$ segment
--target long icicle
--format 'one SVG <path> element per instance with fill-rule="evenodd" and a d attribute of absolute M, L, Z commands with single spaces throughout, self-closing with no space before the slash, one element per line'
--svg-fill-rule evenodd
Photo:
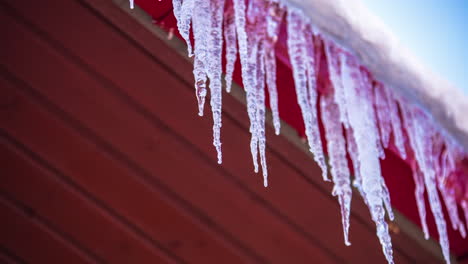
<path fill-rule="evenodd" d="M 424 194 L 425 190 L 424 181 L 422 174 L 416 162 L 413 162 L 412 166 L 411 164 L 412 170 L 413 180 L 415 184 L 415 188 L 414 192 L 417 206 L 421 224 L 424 236 L 425 239 L 428 240 L 430 236 L 429 234 L 426 217 L 427 214 L 425 205 Z"/>
<path fill-rule="evenodd" d="M 406 126 L 410 134 L 410 141 L 413 147 L 418 164 L 422 172 L 429 200 L 432 213 L 434 217 L 439 235 L 439 240 L 446 263 L 450 263 L 450 253 L 446 223 L 443 215 L 441 203 L 438 194 L 436 185 L 435 172 L 432 166 L 433 162 L 431 151 L 427 143 L 428 142 L 432 142 L 431 133 L 431 129 L 426 122 L 428 122 L 421 110 L 415 108 L 411 109 L 405 109 L 403 111 Z"/>
<path fill-rule="evenodd" d="M 360 163 L 359 167 L 362 180 L 362 189 L 373 220 L 377 228 L 377 235 L 382 246 L 383 251 L 388 263 L 393 263 L 393 251 L 387 223 L 385 220 L 385 212 L 383 204 L 383 195 L 380 165 L 378 158 L 378 150 L 376 144 L 377 140 L 376 129 L 370 119 L 373 115 L 370 111 L 371 105 L 358 94 L 363 92 L 360 87 L 362 86 L 361 74 L 354 61 L 348 56 L 343 54 L 342 69 L 344 87 L 347 104 L 347 111 L 351 127 L 353 128 L 353 133 L 357 146 L 357 150 Z"/>
<path fill-rule="evenodd" d="M 309 91 L 307 90 L 309 77 L 316 73 L 311 71 L 313 67 L 311 62 L 306 61 L 307 55 L 307 47 L 303 32 L 305 30 L 305 26 L 302 20 L 302 17 L 297 10 L 290 8 L 287 16 L 288 26 L 287 25 L 288 37 L 287 42 L 290 59 L 292 65 L 295 85 L 296 90 L 297 100 L 301 110 L 306 130 L 306 134 L 309 144 L 310 150 L 313 154 L 315 160 L 321 169 L 324 180 L 328 180 L 326 175 L 327 169 L 323 155 L 323 152 L 320 137 L 318 132 L 318 123 L 316 111 L 316 108 L 312 108 L 311 102 L 309 99 Z M 315 101 L 313 105 L 315 106 Z"/>
<path fill-rule="evenodd" d="M 224 35 L 226 46 L 226 73 L 225 77 L 226 83 L 226 91 L 229 93 L 231 90 L 234 67 L 237 57 L 238 50 L 237 49 L 237 40 L 236 27 L 234 13 L 232 6 L 230 6 L 225 13 L 224 30 Z"/>
<path fill-rule="evenodd" d="M 246 30 L 246 8 L 244 0 L 233 0 L 233 6 L 234 6 L 236 30 L 238 38 L 238 45 L 241 63 L 242 78 L 247 97 L 247 110 L 250 122 L 251 144 L 251 151 L 255 172 L 258 172 L 257 147 L 257 136 L 258 122 L 256 116 L 255 94 L 253 82 L 254 74 L 254 70 L 249 59 L 248 44 L 248 40 Z"/>
<path fill-rule="evenodd" d="M 346 154 L 346 146 L 342 128 L 339 118 L 339 110 L 333 99 L 333 94 L 321 96 L 321 110 L 322 120 L 324 125 L 328 151 L 331 168 L 331 174 L 334 184 L 332 195 L 337 196 L 340 205 L 345 245 L 352 245 L 349 241 L 349 222 L 352 191 L 350 181 L 350 174 Z"/>
<path fill-rule="evenodd" d="M 223 35 L 222 32 L 224 5 L 224 0 L 210 0 L 210 26 L 208 27 L 210 34 L 208 40 L 208 48 L 207 52 L 209 64 L 207 67 L 210 80 L 210 102 L 212 110 L 213 120 L 213 144 L 216 148 L 218 159 L 218 164 L 222 163 L 221 141 L 220 136 L 220 130 L 222 125 L 221 121 L 222 113 L 222 60 Z"/>
<path fill-rule="evenodd" d="M 195 79 L 195 90 L 198 103 L 199 116 L 203 116 L 206 94 L 207 96 L 207 68 L 209 64 L 207 51 L 210 34 L 209 30 L 211 26 L 209 18 L 210 12 L 209 1 L 203 0 L 195 0 L 195 5 L 198 7 L 193 9 L 193 16 L 192 21 L 195 41 L 194 50 L 195 55 L 194 64 L 194 69 L 193 71 Z"/>
<path fill-rule="evenodd" d="M 190 39 L 190 26 L 192 22 L 192 18 L 194 10 L 195 0 L 184 0 L 180 7 L 180 9 L 180 11 L 176 11 L 179 7 L 178 7 L 180 0 L 173 0 L 175 4 L 174 5 L 174 13 L 177 20 L 177 26 L 182 37 L 185 41 L 187 45 L 188 56 L 190 57 L 194 56 L 192 46 Z"/>
<path fill-rule="evenodd" d="M 279 2 L 271 1 L 268 6 L 267 25 L 267 29 L 265 55 L 265 63 L 266 75 L 269 98 L 269 103 L 272 113 L 273 119 L 273 123 L 276 135 L 280 135 L 280 129 L 281 125 L 279 116 L 278 101 L 278 96 L 276 84 L 276 68 L 275 45 L 277 41 L 279 32 L 280 25 L 283 18 L 285 12 L 284 7 L 280 6 Z"/>

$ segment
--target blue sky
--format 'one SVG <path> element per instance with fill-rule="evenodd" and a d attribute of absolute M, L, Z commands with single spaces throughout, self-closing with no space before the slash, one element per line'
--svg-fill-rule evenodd
<path fill-rule="evenodd" d="M 407 48 L 433 71 L 442 77 L 446 79 L 462 90 L 468 96 L 468 0 L 362 0 L 371 11 L 382 19 L 395 34 L 403 45 Z"/>

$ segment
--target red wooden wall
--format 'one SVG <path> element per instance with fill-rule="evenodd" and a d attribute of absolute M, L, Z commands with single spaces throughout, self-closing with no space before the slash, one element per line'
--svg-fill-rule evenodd
<path fill-rule="evenodd" d="M 223 131 L 223 166 L 217 165 L 211 141 L 211 120 L 207 111 L 205 118 L 198 118 L 193 91 L 192 65 L 115 5 L 112 1 L 54 1 L 50 0 L 34 1 L 0 0 L 0 27 L 2 34 L 0 53 L 0 173 L 0 260 L 9 263 L 361 263 L 385 263 L 368 211 L 358 197 L 354 196 L 351 229 L 351 247 L 344 247 L 338 205 L 330 193 L 331 185 L 322 182 L 318 168 L 310 157 L 284 137 L 275 137 L 271 128 L 267 130 L 270 186 L 264 189 L 260 176 L 253 173 L 249 151 L 248 121 L 244 105 L 228 95 L 224 96 Z M 439 263 L 433 253 L 416 243 L 403 231 L 393 236 L 396 263 Z"/>

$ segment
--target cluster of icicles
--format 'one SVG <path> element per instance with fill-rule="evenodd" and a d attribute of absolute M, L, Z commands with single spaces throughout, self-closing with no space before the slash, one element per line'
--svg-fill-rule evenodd
<path fill-rule="evenodd" d="M 305 125 L 305 133 L 315 160 L 321 168 L 323 179 L 328 181 L 327 167 L 318 124 L 318 107 L 324 128 L 331 175 L 334 184 L 333 195 L 337 197 L 341 210 L 345 244 L 350 245 L 348 237 L 352 185 L 357 189 L 367 205 L 377 228 L 377 234 L 388 262 L 393 263 L 392 245 L 385 216 L 393 220 L 389 192 L 382 176 L 379 160 L 385 158 L 384 148 L 390 148 L 402 158 L 408 160 L 412 167 L 416 186 L 415 193 L 421 223 L 426 239 L 429 238 L 424 197 L 425 190 L 435 219 L 442 249 L 446 262 L 450 262 L 449 244 L 446 225 L 438 192 L 442 195 L 453 227 L 465 238 L 466 230 L 458 212 L 457 202 L 461 204 L 467 219 L 468 207 L 465 190 L 460 190 L 454 182 L 460 181 L 460 172 L 457 165 L 464 157 L 463 149 L 438 130 L 431 117 L 421 109 L 395 94 L 393 90 L 376 81 L 366 69 L 360 65 L 355 57 L 321 34 L 298 9 L 286 5 L 278 0 L 250 0 L 247 5 L 243 0 L 173 0 L 173 9 L 179 31 L 187 43 L 189 56 L 194 56 L 195 91 L 200 115 L 202 115 L 208 87 L 214 123 L 213 130 L 215 147 L 218 154 L 218 164 L 222 161 L 220 132 L 222 107 L 222 67 L 223 41 L 225 45 L 226 67 L 225 83 L 227 91 L 230 91 L 234 66 L 238 53 L 240 58 L 243 84 L 246 92 L 248 116 L 250 120 L 251 150 L 255 172 L 259 170 L 258 155 L 264 179 L 264 185 L 267 186 L 267 165 L 265 155 L 265 83 L 268 92 L 275 132 L 279 135 L 280 129 L 276 83 L 275 44 L 277 40 L 281 23 L 286 19 L 287 29 L 287 45 L 294 77 L 297 99 Z M 325 71 L 328 78 L 319 100 L 317 85 L 318 71 Z M 348 164 L 347 154 L 351 157 L 354 180 Z M 194 37 L 193 46 L 190 37 L 191 29 Z"/>

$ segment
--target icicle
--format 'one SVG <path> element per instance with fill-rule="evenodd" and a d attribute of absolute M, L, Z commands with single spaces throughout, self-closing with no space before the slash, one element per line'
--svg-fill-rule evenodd
<path fill-rule="evenodd" d="M 310 150 L 314 155 L 314 159 L 322 170 L 322 175 L 324 180 L 329 181 L 327 174 L 327 168 L 325 163 L 319 131 L 316 109 L 316 102 L 313 98 L 309 98 L 309 93 L 315 89 L 314 81 L 309 79 L 316 73 L 313 71 L 314 65 L 311 58 L 307 55 L 312 47 L 307 47 L 303 32 L 305 28 L 302 19 L 297 10 L 290 9 L 287 17 L 288 23 L 288 37 L 287 41 L 288 47 L 288 51 L 293 70 L 297 98 L 302 114 L 306 130 L 306 135 L 310 146 Z M 307 90 L 308 85 L 314 85 L 314 87 L 310 87 L 310 90 Z"/>
<path fill-rule="evenodd" d="M 244 0 L 233 0 L 233 6 L 234 6 L 236 30 L 238 39 L 239 52 L 240 56 L 242 77 L 247 96 L 247 109 L 250 122 L 251 142 L 251 150 L 255 172 L 258 172 L 257 149 L 257 134 L 258 122 L 256 116 L 255 91 L 254 90 L 253 80 L 255 72 L 254 67 L 250 64 L 248 49 L 248 40 L 246 30 L 246 18 L 245 14 L 246 8 Z"/>
<path fill-rule="evenodd" d="M 439 240 L 446 263 L 450 263 L 450 257 L 449 244 L 446 226 L 441 204 L 436 187 L 435 171 L 432 165 L 434 160 L 433 159 L 432 154 L 427 142 L 432 142 L 431 134 L 432 132 L 431 126 L 428 125 L 426 118 L 420 109 L 405 109 L 403 110 L 404 114 L 405 123 L 410 133 L 410 141 L 416 157 L 419 166 L 423 174 L 425 184 L 429 199 L 429 203 L 434 217 L 439 235 Z M 410 112 L 415 110 L 415 113 Z"/>
<path fill-rule="evenodd" d="M 327 59 L 328 70 L 331 82 L 334 88 L 334 99 L 339 109 L 340 120 L 346 129 L 349 127 L 348 117 L 346 111 L 346 102 L 343 87 L 341 76 L 341 66 L 340 57 L 336 47 L 329 41 L 324 40 L 323 42 L 325 47 L 325 51 Z"/>
<path fill-rule="evenodd" d="M 226 44 L 226 74 L 225 78 L 226 82 L 226 89 L 228 93 L 231 91 L 233 73 L 234 71 L 234 66 L 237 59 L 237 43 L 236 28 L 233 8 L 231 7 L 226 11 L 225 15 L 224 32 L 224 36 Z"/>
<path fill-rule="evenodd" d="M 389 110 L 388 114 L 390 117 L 391 122 L 394 141 L 394 143 L 399 153 L 401 158 L 406 159 L 407 154 L 406 154 L 404 137 L 402 132 L 401 121 L 398 109 L 398 104 L 395 98 L 387 87 L 383 87 L 387 100 L 389 108 L 388 110 Z"/>
<path fill-rule="evenodd" d="M 461 203 L 461 206 L 463 210 L 465 218 L 466 223 L 465 223 L 466 225 L 467 230 L 468 228 L 468 202 L 467 200 L 463 200 Z"/>
<path fill-rule="evenodd" d="M 388 215 L 389 218 L 392 222 L 394 219 L 394 215 L 393 210 L 391 206 L 390 191 L 389 193 L 388 187 L 387 187 L 383 177 L 382 178 L 382 192 L 384 205 Z"/>
<path fill-rule="evenodd" d="M 347 246 L 351 245 L 348 238 L 349 230 L 349 223 L 351 200 L 351 196 L 352 192 L 350 182 L 350 174 L 346 154 L 346 147 L 341 124 L 339 118 L 339 111 L 337 106 L 333 100 L 332 94 L 321 97 L 321 109 L 322 121 L 324 125 L 331 168 L 331 173 L 334 184 L 333 195 L 338 197 L 341 210 L 343 230 L 344 234 L 344 241 Z"/>
<path fill-rule="evenodd" d="M 175 17 L 177 21 L 178 24 L 180 20 L 181 22 L 181 14 L 182 4 L 182 0 L 172 0 L 173 12 Z"/>
<path fill-rule="evenodd" d="M 463 238 L 467 237 L 466 236 L 466 230 L 464 225 L 459 216 L 457 203 L 454 191 L 450 189 L 446 186 L 448 179 L 450 173 L 452 173 L 452 169 L 447 167 L 451 165 L 447 165 L 450 163 L 451 156 L 447 148 L 442 152 L 440 165 L 438 168 L 437 175 L 440 175 L 437 178 L 437 186 L 442 196 L 445 205 L 447 209 L 452 226 L 453 230 L 458 230 Z M 440 145 L 442 143 L 438 137 Z"/>
<path fill-rule="evenodd" d="M 464 238 L 466 237 L 466 231 L 464 226 L 461 220 L 460 219 L 458 212 L 458 208 L 456 200 L 454 194 L 450 193 L 450 191 L 445 188 L 442 184 L 438 182 L 439 183 L 438 188 L 441 194 L 448 212 L 451 223 L 454 230 L 458 230 L 459 231 L 461 236 Z"/>
<path fill-rule="evenodd" d="M 356 142 L 359 161 L 360 175 L 362 178 L 362 189 L 366 199 L 372 218 L 376 225 L 377 229 L 377 234 L 383 249 L 383 251 L 388 263 L 393 263 L 393 253 L 391 241 L 387 224 L 385 220 L 385 211 L 383 207 L 383 202 L 382 177 L 380 173 L 380 164 L 378 158 L 378 150 L 376 144 L 369 144 L 369 142 L 377 142 L 376 129 L 371 119 L 372 115 L 370 101 L 362 100 L 362 96 L 359 95 L 364 87 L 361 87 L 363 82 L 360 78 L 362 78 L 361 73 L 353 61 L 347 56 L 343 56 L 342 67 L 343 81 L 346 100 L 347 111 L 351 127 L 353 128 L 353 134 Z"/>
<path fill-rule="evenodd" d="M 423 177 L 421 172 L 416 163 L 415 163 L 411 165 L 412 169 L 412 172 L 413 178 L 415 185 L 415 190 L 414 192 L 417 206 L 421 224 L 425 239 L 428 240 L 430 236 L 429 233 L 426 220 L 426 210 L 424 196 L 424 192 L 425 190 Z"/>
<path fill-rule="evenodd" d="M 209 27 L 206 29 L 209 33 L 208 39 L 207 54 L 208 58 L 207 73 L 210 79 L 210 101 L 213 117 L 213 144 L 217 151 L 218 159 L 218 163 L 221 164 L 222 160 L 221 143 L 220 136 L 222 109 L 222 83 L 221 79 L 222 73 L 222 42 L 223 44 L 222 32 L 224 4 L 224 0 L 212 0 L 209 6 L 210 10 L 210 20 Z M 198 8 L 202 8 L 205 6 L 201 6 Z"/>
<path fill-rule="evenodd" d="M 267 17 L 267 34 L 265 54 L 266 76 L 267 80 L 267 84 L 269 96 L 270 107 L 272 111 L 273 123 L 276 135 L 280 135 L 280 124 L 278 104 L 278 99 L 276 83 L 276 68 L 275 45 L 278 38 L 280 24 L 284 15 L 284 9 L 276 2 L 269 2 L 269 13 Z"/>
<path fill-rule="evenodd" d="M 265 124 L 265 70 L 264 59 L 265 49 L 261 41 L 259 45 L 257 57 L 257 79 L 256 85 L 257 117 L 259 126 L 258 131 L 258 144 L 263 177 L 264 179 L 264 186 L 267 187 L 268 185 L 268 178 L 265 149 L 266 149 Z"/>
<path fill-rule="evenodd" d="M 381 142 L 380 135 L 378 129 L 377 119 L 377 115 L 374 109 L 373 102 L 375 101 L 373 92 L 374 88 L 368 72 L 364 71 L 365 70 L 360 69 L 360 74 L 361 78 L 358 79 L 362 82 L 360 88 L 362 91 L 364 101 L 369 103 L 369 110 L 370 117 L 369 121 L 373 124 L 368 128 L 372 129 L 371 133 L 375 135 L 376 140 L 375 142 L 378 152 L 380 159 L 385 159 L 385 154 L 383 146 Z M 385 183 L 382 184 L 385 185 Z"/>
<path fill-rule="evenodd" d="M 375 105 L 378 121 L 380 131 L 381 141 L 384 147 L 388 149 L 390 139 L 391 127 L 391 120 L 389 116 L 390 108 L 389 110 L 388 99 L 384 90 L 384 86 L 382 84 L 378 84 L 374 86 Z"/>
<path fill-rule="evenodd" d="M 192 17 L 194 9 L 195 0 L 184 0 L 182 4 L 180 0 L 173 0 L 174 14 L 177 20 L 177 24 L 179 32 L 182 37 L 185 41 L 187 45 L 188 56 L 192 58 L 193 54 L 192 47 L 190 39 L 190 25 L 192 21 Z"/>
<path fill-rule="evenodd" d="M 312 115 L 313 121 L 310 132 L 312 136 L 311 141 L 309 138 L 309 142 L 312 142 L 311 147 L 312 152 L 314 153 L 314 157 L 316 161 L 322 169 L 322 176 L 325 181 L 329 181 L 327 173 L 328 173 L 323 152 L 318 122 L 317 109 L 317 85 L 316 81 L 317 69 L 317 65 L 315 59 L 316 56 L 315 51 L 315 46 L 313 40 L 312 28 L 310 24 L 306 24 L 303 32 L 302 32 L 305 43 L 305 47 L 303 55 L 305 58 L 307 81 L 308 86 L 307 93 L 307 100 L 309 103 L 310 114 Z"/>
<path fill-rule="evenodd" d="M 357 146 L 354 137 L 353 132 L 351 127 L 348 127 L 348 129 L 346 129 L 346 134 L 347 150 L 352 162 L 353 167 L 354 177 L 353 185 L 359 192 L 365 203 L 367 204 L 366 198 L 364 193 L 362 189 L 362 179 L 360 174 L 359 163 L 358 155 L 357 150 Z"/>
<path fill-rule="evenodd" d="M 203 117 L 205 99 L 207 92 L 206 86 L 207 84 L 207 68 L 209 63 L 207 51 L 209 38 L 210 38 L 210 29 L 211 27 L 209 18 L 210 16 L 210 12 L 209 1 L 203 0 L 196 0 L 195 5 L 198 7 L 194 9 L 193 18 L 193 27 L 195 42 L 194 48 L 195 50 L 194 69 L 193 71 L 195 79 L 195 89 L 198 103 L 199 115 Z"/>

